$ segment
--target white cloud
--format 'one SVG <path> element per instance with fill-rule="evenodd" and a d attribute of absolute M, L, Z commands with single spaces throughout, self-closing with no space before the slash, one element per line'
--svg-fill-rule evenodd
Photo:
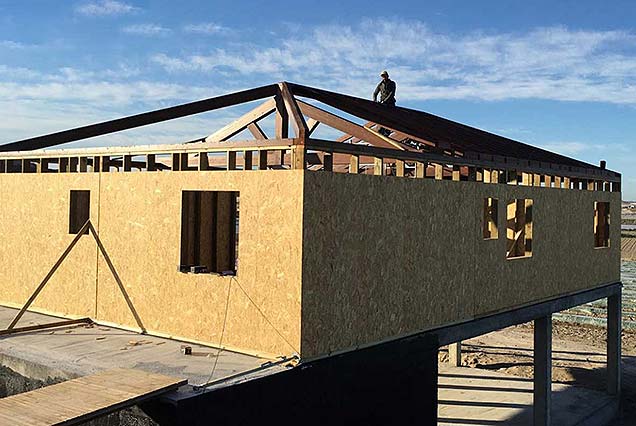
<path fill-rule="evenodd" d="M 100 1 L 80 4 L 76 8 L 77 13 L 88 16 L 109 16 L 129 14 L 139 10 L 139 8 L 126 3 L 114 0 L 104 0 Z"/>
<path fill-rule="evenodd" d="M 126 33 L 131 34 L 147 36 L 164 36 L 170 34 L 171 30 L 162 26 L 155 24 L 137 24 L 123 27 L 122 31 Z"/>
<path fill-rule="evenodd" d="M 434 32 L 421 22 L 366 20 L 355 26 L 320 26 L 300 32 L 289 30 L 288 35 L 264 46 L 251 43 L 236 44 L 229 48 L 218 47 L 204 54 L 177 55 L 155 54 L 150 60 L 172 73 L 207 73 L 217 71 L 244 79 L 289 80 L 368 97 L 373 89 L 379 70 L 387 68 L 398 83 L 398 101 L 438 99 L 460 99 L 495 100 L 536 98 L 566 101 L 582 101 L 636 104 L 636 35 L 625 31 L 576 31 L 561 27 L 540 28 L 524 33 L 491 34 L 480 32 L 464 34 L 449 34 Z"/>
<path fill-rule="evenodd" d="M 188 33 L 205 34 L 209 35 L 216 34 L 226 33 L 230 31 L 227 27 L 211 22 L 206 23 L 192 24 L 183 27 L 183 31 Z"/>
<path fill-rule="evenodd" d="M 22 43 L 11 40 L 0 40 L 0 48 L 4 48 L 14 50 L 23 49 L 28 47 L 28 46 Z"/>

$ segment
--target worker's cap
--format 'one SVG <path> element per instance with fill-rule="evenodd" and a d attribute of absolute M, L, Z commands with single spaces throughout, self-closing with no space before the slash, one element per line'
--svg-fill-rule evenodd
<path fill-rule="evenodd" d="M 384 70 L 380 73 L 380 75 L 381 77 L 386 76 L 388 77 L 389 73 L 388 75 L 388 71 Z"/>

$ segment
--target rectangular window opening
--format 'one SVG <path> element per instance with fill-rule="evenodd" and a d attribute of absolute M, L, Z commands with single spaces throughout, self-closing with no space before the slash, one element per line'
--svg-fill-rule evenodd
<path fill-rule="evenodd" d="M 610 202 L 594 202 L 594 239 L 595 243 L 594 247 L 598 248 L 601 247 L 609 247 L 610 245 L 609 233 L 610 215 Z"/>
<path fill-rule="evenodd" d="M 70 197 L 69 220 L 69 234 L 77 234 L 88 220 L 90 216 L 90 190 L 70 190 Z M 84 233 L 84 234 L 88 234 L 88 227 Z"/>
<path fill-rule="evenodd" d="M 180 271 L 196 273 L 215 273 L 223 275 L 236 275 L 238 258 L 239 198 L 239 193 L 230 191 L 182 191 L 182 200 Z"/>
<path fill-rule="evenodd" d="M 507 227 L 506 231 L 507 237 L 506 255 L 507 259 L 532 256 L 532 247 L 533 231 L 532 220 L 533 200 L 529 199 L 517 199 L 510 201 L 507 205 Z"/>
<path fill-rule="evenodd" d="M 483 213 L 483 239 L 498 239 L 498 199 L 492 198 L 484 198 Z"/>

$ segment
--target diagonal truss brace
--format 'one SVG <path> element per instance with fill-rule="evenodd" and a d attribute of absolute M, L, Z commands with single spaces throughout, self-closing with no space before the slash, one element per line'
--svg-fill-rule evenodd
<path fill-rule="evenodd" d="M 224 141 L 239 133 L 247 128 L 254 134 L 255 129 L 252 125 L 256 125 L 256 122 L 268 116 L 276 110 L 276 104 L 274 99 L 269 99 L 231 123 L 230 123 L 213 134 L 206 137 L 204 142 L 219 142 Z"/>
<path fill-rule="evenodd" d="M 81 238 L 88 229 L 92 234 L 110 270 L 113 275 L 124 298 L 140 329 L 141 333 L 146 333 L 146 330 L 129 297 L 122 282 L 96 231 L 89 219 L 82 227 L 69 245 L 65 250 L 45 277 L 12 321 L 6 330 L 7 331 L 13 330 L 15 326 L 47 284 Z"/>
<path fill-rule="evenodd" d="M 358 125 L 358 124 L 343 118 L 302 101 L 298 100 L 297 103 L 302 113 L 317 121 L 332 127 L 345 133 L 366 141 L 376 146 L 395 149 L 396 148 L 402 151 L 406 150 L 401 144 L 380 134 L 372 129 Z"/>

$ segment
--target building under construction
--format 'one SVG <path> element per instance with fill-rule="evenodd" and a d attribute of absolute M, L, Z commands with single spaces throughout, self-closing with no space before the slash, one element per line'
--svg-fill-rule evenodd
<path fill-rule="evenodd" d="M 321 423 L 337 419 L 433 423 L 437 417 L 437 348 L 514 324 L 535 321 L 534 422 L 547 425 L 550 414 L 550 365 L 551 313 L 608 297 L 608 393 L 616 398 L 620 390 L 620 221 L 609 219 L 621 209 L 621 177 L 618 173 L 425 113 L 290 83 L 279 83 L 0 146 L 0 305 L 20 309 L 5 334 L 9 340 L 20 333 L 20 317 L 29 311 L 141 332 L 267 358 L 299 359 L 294 367 L 234 384 L 148 402 L 147 411 L 166 424 L 196 424 L 212 413 L 238 425 L 244 419 L 268 417 Z M 57 145 L 254 101 L 262 102 L 234 122 L 198 140 L 182 144 L 60 149 Z M 313 137 L 321 127 L 341 136 L 326 140 Z M 274 117 L 274 132 L 268 136 L 260 122 Z M 249 131 L 253 139 L 235 140 Z"/>

